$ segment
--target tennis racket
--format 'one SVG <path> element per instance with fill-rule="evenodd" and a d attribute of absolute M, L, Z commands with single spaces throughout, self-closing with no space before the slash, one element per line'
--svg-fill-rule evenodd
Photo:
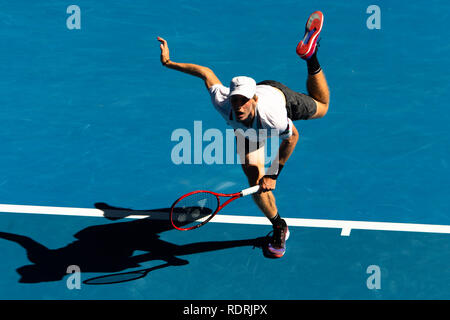
<path fill-rule="evenodd" d="M 225 194 L 202 190 L 194 191 L 184 195 L 175 201 L 171 207 L 170 218 L 172 224 L 174 228 L 183 231 L 195 229 L 202 226 L 208 222 L 222 209 L 231 202 L 239 198 L 259 192 L 260 186 L 257 185 L 232 194 Z M 221 205 L 221 198 L 230 198 Z"/>

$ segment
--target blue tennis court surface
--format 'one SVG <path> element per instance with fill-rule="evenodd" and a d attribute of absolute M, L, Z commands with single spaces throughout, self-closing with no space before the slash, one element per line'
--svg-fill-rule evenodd
<path fill-rule="evenodd" d="M 442 1 L 391 2 L 274 1 L 122 1 L 114 2 L 97 0 L 72 3 L 80 8 L 81 29 L 67 29 L 68 2 L 0 1 L 0 206 L 13 205 L 40 208 L 80 208 L 80 214 L 29 214 L 24 211 L 0 210 L 0 299 L 271 299 L 450 299 L 450 242 L 449 233 L 352 229 L 348 237 L 338 228 L 292 226 L 285 257 L 271 260 L 262 255 L 261 243 L 272 227 L 250 223 L 210 223 L 196 231 L 182 232 L 171 229 L 166 219 L 124 217 L 120 219 L 82 215 L 83 209 L 121 208 L 126 215 L 167 214 L 174 199 L 197 188 L 232 194 L 248 186 L 240 164 L 174 164 L 170 155 L 177 142 L 170 139 L 175 129 L 194 131 L 194 121 L 202 121 L 203 130 L 218 128 L 225 133 L 226 124 L 212 106 L 202 80 L 161 67 L 158 35 L 168 40 L 172 60 L 209 66 L 225 85 L 236 75 L 249 75 L 257 80 L 274 79 L 305 93 L 306 65 L 294 52 L 302 35 L 308 14 L 319 9 L 326 15 L 318 55 L 332 93 L 329 113 L 321 120 L 294 122 L 300 133 L 300 141 L 280 176 L 275 194 L 280 214 L 287 219 L 313 219 L 317 221 L 364 221 L 438 226 L 438 230 L 447 230 L 450 223 L 450 151 L 449 113 L 446 106 L 449 99 L 450 33 L 446 25 L 450 4 Z M 263 215 L 249 197 L 234 202 L 224 209 L 222 215 L 259 217 Z M 93 285 L 88 279 L 144 269 L 150 271 L 140 279 L 111 284 Z M 67 289 L 67 266 L 76 265 L 81 268 L 81 289 Z M 373 3 L 380 8 L 381 29 L 368 29 L 366 9 Z M 377 266 L 379 274 L 367 271 Z"/>

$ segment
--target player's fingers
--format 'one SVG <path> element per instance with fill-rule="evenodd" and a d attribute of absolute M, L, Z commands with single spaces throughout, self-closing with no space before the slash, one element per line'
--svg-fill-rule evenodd
<path fill-rule="evenodd" d="M 275 189 L 275 187 L 271 184 L 265 184 L 265 191 L 271 191 Z"/>
<path fill-rule="evenodd" d="M 260 191 L 262 192 L 266 192 L 268 191 L 267 186 L 263 181 L 262 179 L 260 182 Z"/>
<path fill-rule="evenodd" d="M 160 37 L 157 37 L 158 41 L 160 41 L 165 47 L 167 45 L 167 41 L 164 39 Z"/>

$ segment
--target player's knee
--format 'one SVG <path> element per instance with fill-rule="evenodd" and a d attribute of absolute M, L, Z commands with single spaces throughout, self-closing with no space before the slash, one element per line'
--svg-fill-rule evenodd
<path fill-rule="evenodd" d="M 263 174 L 260 167 L 259 166 L 251 165 L 250 165 L 246 164 L 248 165 L 243 165 L 243 169 L 245 174 L 247 177 L 250 187 L 258 184 L 260 179 L 262 178 Z"/>
<path fill-rule="evenodd" d="M 325 104 L 324 103 L 322 114 L 321 118 L 322 117 L 323 117 L 327 114 L 329 107 L 329 102 Z"/>
<path fill-rule="evenodd" d="M 325 103 L 319 103 L 318 101 L 317 106 L 317 110 L 315 114 L 312 118 L 315 119 L 322 118 L 327 114 L 329 107 L 329 102 Z"/>

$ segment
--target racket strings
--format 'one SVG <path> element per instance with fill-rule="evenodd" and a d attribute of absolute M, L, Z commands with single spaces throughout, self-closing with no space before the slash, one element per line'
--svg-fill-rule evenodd
<path fill-rule="evenodd" d="M 183 198 L 174 206 L 172 214 L 172 220 L 175 225 L 180 228 L 190 228 L 200 224 L 204 221 L 215 212 L 219 204 L 217 197 L 213 194 L 206 192 L 198 192 L 200 193 L 195 193 Z"/>

